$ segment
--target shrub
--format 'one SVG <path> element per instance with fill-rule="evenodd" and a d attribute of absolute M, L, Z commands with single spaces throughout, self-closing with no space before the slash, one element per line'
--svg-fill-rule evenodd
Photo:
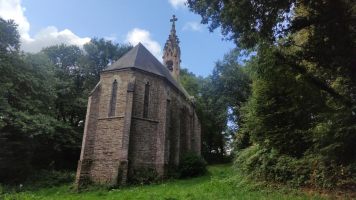
<path fill-rule="evenodd" d="M 288 155 L 282 155 L 274 149 L 268 149 L 259 145 L 255 145 L 247 148 L 239 152 L 234 164 L 243 177 L 259 181 L 264 181 L 276 183 L 284 183 L 296 187 L 302 187 L 307 186 L 312 187 L 334 189 L 332 188 L 354 189 L 356 184 L 356 168 L 353 168 L 354 164 L 352 164 L 345 166 L 339 164 L 335 161 L 314 154 L 306 155 L 298 159 Z"/>
<path fill-rule="evenodd" d="M 159 181 L 160 177 L 156 170 L 154 169 L 153 169 L 142 167 L 138 168 L 136 168 L 129 171 L 128 180 L 129 183 L 134 184 L 138 184 L 142 185 L 157 182 Z"/>
<path fill-rule="evenodd" d="M 202 175 L 206 173 L 207 169 L 207 163 L 204 159 L 203 157 L 199 156 L 193 152 L 190 152 L 186 153 L 181 156 L 179 168 L 180 174 L 182 178 L 189 177 L 193 177 Z"/>
<path fill-rule="evenodd" d="M 34 191 L 39 190 L 44 188 L 48 188 L 58 186 L 69 183 L 73 183 L 75 179 L 75 172 L 68 172 L 49 170 L 41 170 L 37 172 L 36 172 L 28 177 L 27 176 L 27 180 L 21 183 L 17 184 L 12 183 L 7 185 L 3 185 L 2 188 L 0 186 L 0 195 L 1 193 L 1 189 L 3 193 L 15 192 L 32 191 Z"/>
<path fill-rule="evenodd" d="M 37 173 L 29 177 L 29 179 L 25 182 L 26 186 L 27 184 L 37 188 L 44 188 L 57 186 L 68 183 L 74 182 L 75 178 L 75 173 L 73 172 L 65 172 L 50 170 L 42 170 Z"/>

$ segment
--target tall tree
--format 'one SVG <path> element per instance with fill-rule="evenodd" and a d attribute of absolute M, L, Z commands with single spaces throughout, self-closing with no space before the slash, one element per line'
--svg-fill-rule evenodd
<path fill-rule="evenodd" d="M 188 0 L 188 5 L 191 11 L 201 15 L 203 24 L 208 24 L 211 31 L 220 26 L 223 34 L 229 39 L 234 41 L 239 47 L 248 51 L 255 51 L 257 55 L 251 60 L 249 66 L 253 79 L 252 95 L 247 104 L 240 110 L 243 114 L 243 126 L 242 133 L 250 133 L 253 142 L 280 155 L 298 158 L 299 165 L 305 161 L 309 162 L 308 158 L 318 158 L 317 164 L 308 166 L 308 170 L 313 171 L 324 179 L 323 185 L 343 185 L 342 179 L 334 178 L 342 166 L 347 166 L 350 172 L 343 177 L 353 183 L 355 170 L 356 140 L 356 101 L 355 96 L 356 84 L 356 44 L 355 1 L 345 0 L 317 0 L 277 1 L 214 0 L 210 1 L 200 0 Z M 272 176 L 279 176 L 276 171 L 271 170 Z M 271 163 L 275 168 L 280 163 Z M 315 179 L 314 175 L 310 175 L 309 179 Z M 257 163 L 254 169 L 258 169 Z"/>
<path fill-rule="evenodd" d="M 13 180 L 26 177 L 33 168 L 37 149 L 47 145 L 39 141 L 48 141 L 56 137 L 55 132 L 56 121 L 53 117 L 54 113 L 54 100 L 56 96 L 53 81 L 52 65 L 46 56 L 42 54 L 21 54 L 13 49 L 6 56 L 2 55 L 0 66 L 1 73 L 0 84 L 0 145 L 3 149 L 0 153 L 0 180 Z"/>
<path fill-rule="evenodd" d="M 318 68 L 330 69 L 335 71 L 340 68 L 343 74 L 349 74 L 352 87 L 354 88 L 356 79 L 353 77 L 355 73 L 356 54 L 355 50 L 355 36 L 354 31 L 356 27 L 356 23 L 354 23 L 355 8 L 355 1 L 341 0 L 335 1 L 331 0 L 323 1 L 316 0 L 312 1 L 307 0 L 291 1 L 275 0 L 277 1 L 251 1 L 239 0 L 235 1 L 219 0 L 208 1 L 200 0 L 188 0 L 188 5 L 191 11 L 201 15 L 203 24 L 208 24 L 211 31 L 221 26 L 223 34 L 243 48 L 262 48 L 267 45 L 274 45 L 278 38 L 284 36 L 304 30 L 309 32 L 307 40 L 300 46 L 300 49 L 295 57 L 283 55 L 279 52 L 280 63 L 294 68 L 312 84 L 318 87 L 336 99 L 350 106 L 351 102 L 354 100 L 340 94 L 333 89 L 328 82 L 322 80 L 302 64 L 300 60 L 306 60 L 315 63 Z M 292 36 L 285 45 L 297 45 Z"/>

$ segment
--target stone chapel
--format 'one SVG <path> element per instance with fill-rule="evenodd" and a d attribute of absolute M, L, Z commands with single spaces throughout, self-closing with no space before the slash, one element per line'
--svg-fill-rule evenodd
<path fill-rule="evenodd" d="M 163 64 L 155 57 L 140 43 L 122 57 L 100 73 L 100 80 L 89 96 L 86 117 L 86 122 L 83 137 L 81 153 L 76 176 L 76 187 L 80 186 L 84 181 L 102 182 L 123 185 L 130 179 L 130 175 L 141 170 L 155 172 L 159 177 L 164 178 L 177 169 L 181 153 L 193 151 L 200 155 L 201 151 L 201 126 L 195 111 L 195 99 L 187 93 L 180 83 L 180 73 L 181 53 L 179 45 L 179 40 L 176 34 L 175 25 L 176 18 L 173 14 L 172 25 L 169 37 L 164 46 Z"/>

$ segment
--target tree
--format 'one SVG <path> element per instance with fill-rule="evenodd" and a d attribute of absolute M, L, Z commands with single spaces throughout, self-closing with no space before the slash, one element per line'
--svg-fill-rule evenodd
<path fill-rule="evenodd" d="M 13 52 L 14 51 L 18 51 L 20 47 L 20 41 L 19 43 L 20 36 L 17 30 L 17 25 L 13 20 L 9 20 L 7 21 L 1 18 L 0 19 L 0 56 L 4 56 L 4 54 Z"/>
<path fill-rule="evenodd" d="M 56 96 L 54 91 L 53 76 L 51 69 L 52 65 L 44 54 L 18 54 L 18 52 L 13 52 L 6 60 L 1 63 L 2 77 L 0 81 L 0 97 L 1 101 L 0 112 L 0 145 L 3 149 L 0 153 L 0 168 L 1 172 L 0 180 L 9 180 L 20 178 L 25 178 L 33 168 L 34 164 L 34 158 L 39 155 L 36 153 L 37 149 L 46 146 L 47 142 L 56 137 L 55 132 L 56 121 L 53 117 L 54 113 L 54 100 Z"/>
<path fill-rule="evenodd" d="M 223 157 L 226 153 L 227 143 L 231 140 L 234 135 L 228 129 L 227 123 L 229 119 L 237 122 L 240 120 L 239 109 L 246 101 L 251 92 L 250 91 L 250 87 L 251 81 L 248 75 L 244 71 L 243 67 L 237 63 L 240 56 L 238 52 L 235 50 L 225 55 L 223 61 L 217 61 L 214 69 L 211 75 L 205 78 L 201 77 L 197 77 L 186 69 L 181 69 L 181 82 L 184 87 L 191 95 L 195 96 L 197 102 L 196 105 L 197 114 L 201 123 L 202 131 L 202 153 L 208 162 L 218 162 L 222 161 Z M 229 109 L 231 112 L 229 115 Z"/>
<path fill-rule="evenodd" d="M 275 53 L 280 57 L 280 63 L 292 67 L 300 73 L 309 82 L 350 107 L 353 100 L 338 93 L 327 83 L 308 70 L 300 61 L 304 60 L 315 63 L 319 69 L 329 69 L 335 72 L 341 67 L 343 75 L 349 74 L 352 87 L 354 88 L 356 79 L 353 74 L 356 74 L 354 64 L 356 62 L 355 43 L 355 35 L 353 31 L 356 27 L 354 22 L 355 2 L 346 0 L 331 1 L 333 0 L 321 1 L 315 0 L 285 1 L 281 0 L 273 1 L 249 1 L 241 0 L 233 1 L 215 0 L 211 1 L 197 0 L 188 0 L 188 5 L 191 11 L 201 15 L 203 24 L 209 24 L 210 32 L 220 26 L 223 34 L 229 39 L 233 40 L 237 45 L 247 49 L 256 48 L 269 48 L 268 45 L 274 45 L 278 38 L 303 31 L 308 31 L 308 38 L 300 47 L 295 57 L 287 56 L 277 51 Z M 297 45 L 293 36 L 284 44 L 288 46 Z"/>
<path fill-rule="evenodd" d="M 355 97 L 356 69 L 356 43 L 355 2 L 347 0 L 320 0 L 276 1 L 214 0 L 210 1 L 200 0 L 187 0 L 190 10 L 202 16 L 202 23 L 208 24 L 211 31 L 221 26 L 222 32 L 228 40 L 233 40 L 239 48 L 255 53 L 248 65 L 249 71 L 253 79 L 252 95 L 249 99 L 247 104 L 240 109 L 242 116 L 242 127 L 241 132 L 250 134 L 252 142 L 262 149 L 257 153 L 266 152 L 255 156 L 261 156 L 261 163 L 265 157 L 272 157 L 267 152 L 284 157 L 264 164 L 265 169 L 269 169 L 269 176 L 278 177 L 277 169 L 279 165 L 290 166 L 297 166 L 313 172 L 306 180 L 316 180 L 317 176 L 322 177 L 321 185 L 345 186 L 347 182 L 354 183 L 356 152 L 354 146 L 356 142 L 356 101 Z M 349 171 L 348 175 L 336 178 L 341 166 L 346 167 Z M 260 168 L 256 162 L 252 167 L 255 171 Z M 317 164 L 310 164 L 312 158 L 317 158 Z M 295 181 L 302 176 L 294 176 Z M 315 186 L 319 180 L 311 183 Z M 308 167 L 304 165 L 309 162 Z"/>
<path fill-rule="evenodd" d="M 112 41 L 103 39 L 93 38 L 90 42 L 85 44 L 84 47 L 85 52 L 86 70 L 87 75 L 95 76 L 97 81 L 99 78 L 99 72 L 103 70 L 111 63 L 112 63 L 120 58 L 126 53 L 133 48 L 131 45 L 114 43 Z"/>
<path fill-rule="evenodd" d="M 56 45 L 44 48 L 41 52 L 36 54 L 19 52 L 20 44 L 17 26 L 13 21 L 6 21 L 0 18 L 0 138 L 1 149 L 0 156 L 0 180 L 14 183 L 26 180 L 27 176 L 41 169 L 67 169 L 74 170 L 79 156 L 81 144 L 87 101 L 89 92 L 99 80 L 99 71 L 107 66 L 108 62 L 118 58 L 133 47 L 132 46 L 115 44 L 102 40 L 93 39 L 86 49 L 101 49 L 97 51 L 88 53 L 84 50 L 76 46 Z M 100 61 L 91 63 L 93 58 Z"/>
<path fill-rule="evenodd" d="M 202 138 L 202 153 L 204 157 L 208 162 L 212 163 L 216 162 L 220 162 L 225 152 L 225 135 L 227 115 L 227 110 L 226 103 L 222 99 L 216 98 L 217 96 L 213 95 L 215 90 L 213 85 L 211 81 L 211 77 L 204 78 L 200 76 L 198 77 L 194 74 L 186 69 L 181 69 L 181 82 L 183 86 L 187 91 L 191 95 L 195 97 L 196 101 L 196 110 L 199 120 L 201 124 Z"/>

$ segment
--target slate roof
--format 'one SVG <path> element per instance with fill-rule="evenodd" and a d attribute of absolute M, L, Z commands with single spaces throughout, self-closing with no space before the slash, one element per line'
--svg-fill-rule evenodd
<path fill-rule="evenodd" d="M 170 82 L 184 93 L 187 93 L 184 89 L 180 84 L 176 82 L 167 69 L 162 65 L 160 61 L 158 61 L 156 57 L 151 54 L 140 42 L 138 45 L 137 45 L 131 50 L 110 66 L 107 69 L 103 70 L 105 72 L 115 70 L 123 69 L 134 68 L 155 74 L 164 77 Z"/>

